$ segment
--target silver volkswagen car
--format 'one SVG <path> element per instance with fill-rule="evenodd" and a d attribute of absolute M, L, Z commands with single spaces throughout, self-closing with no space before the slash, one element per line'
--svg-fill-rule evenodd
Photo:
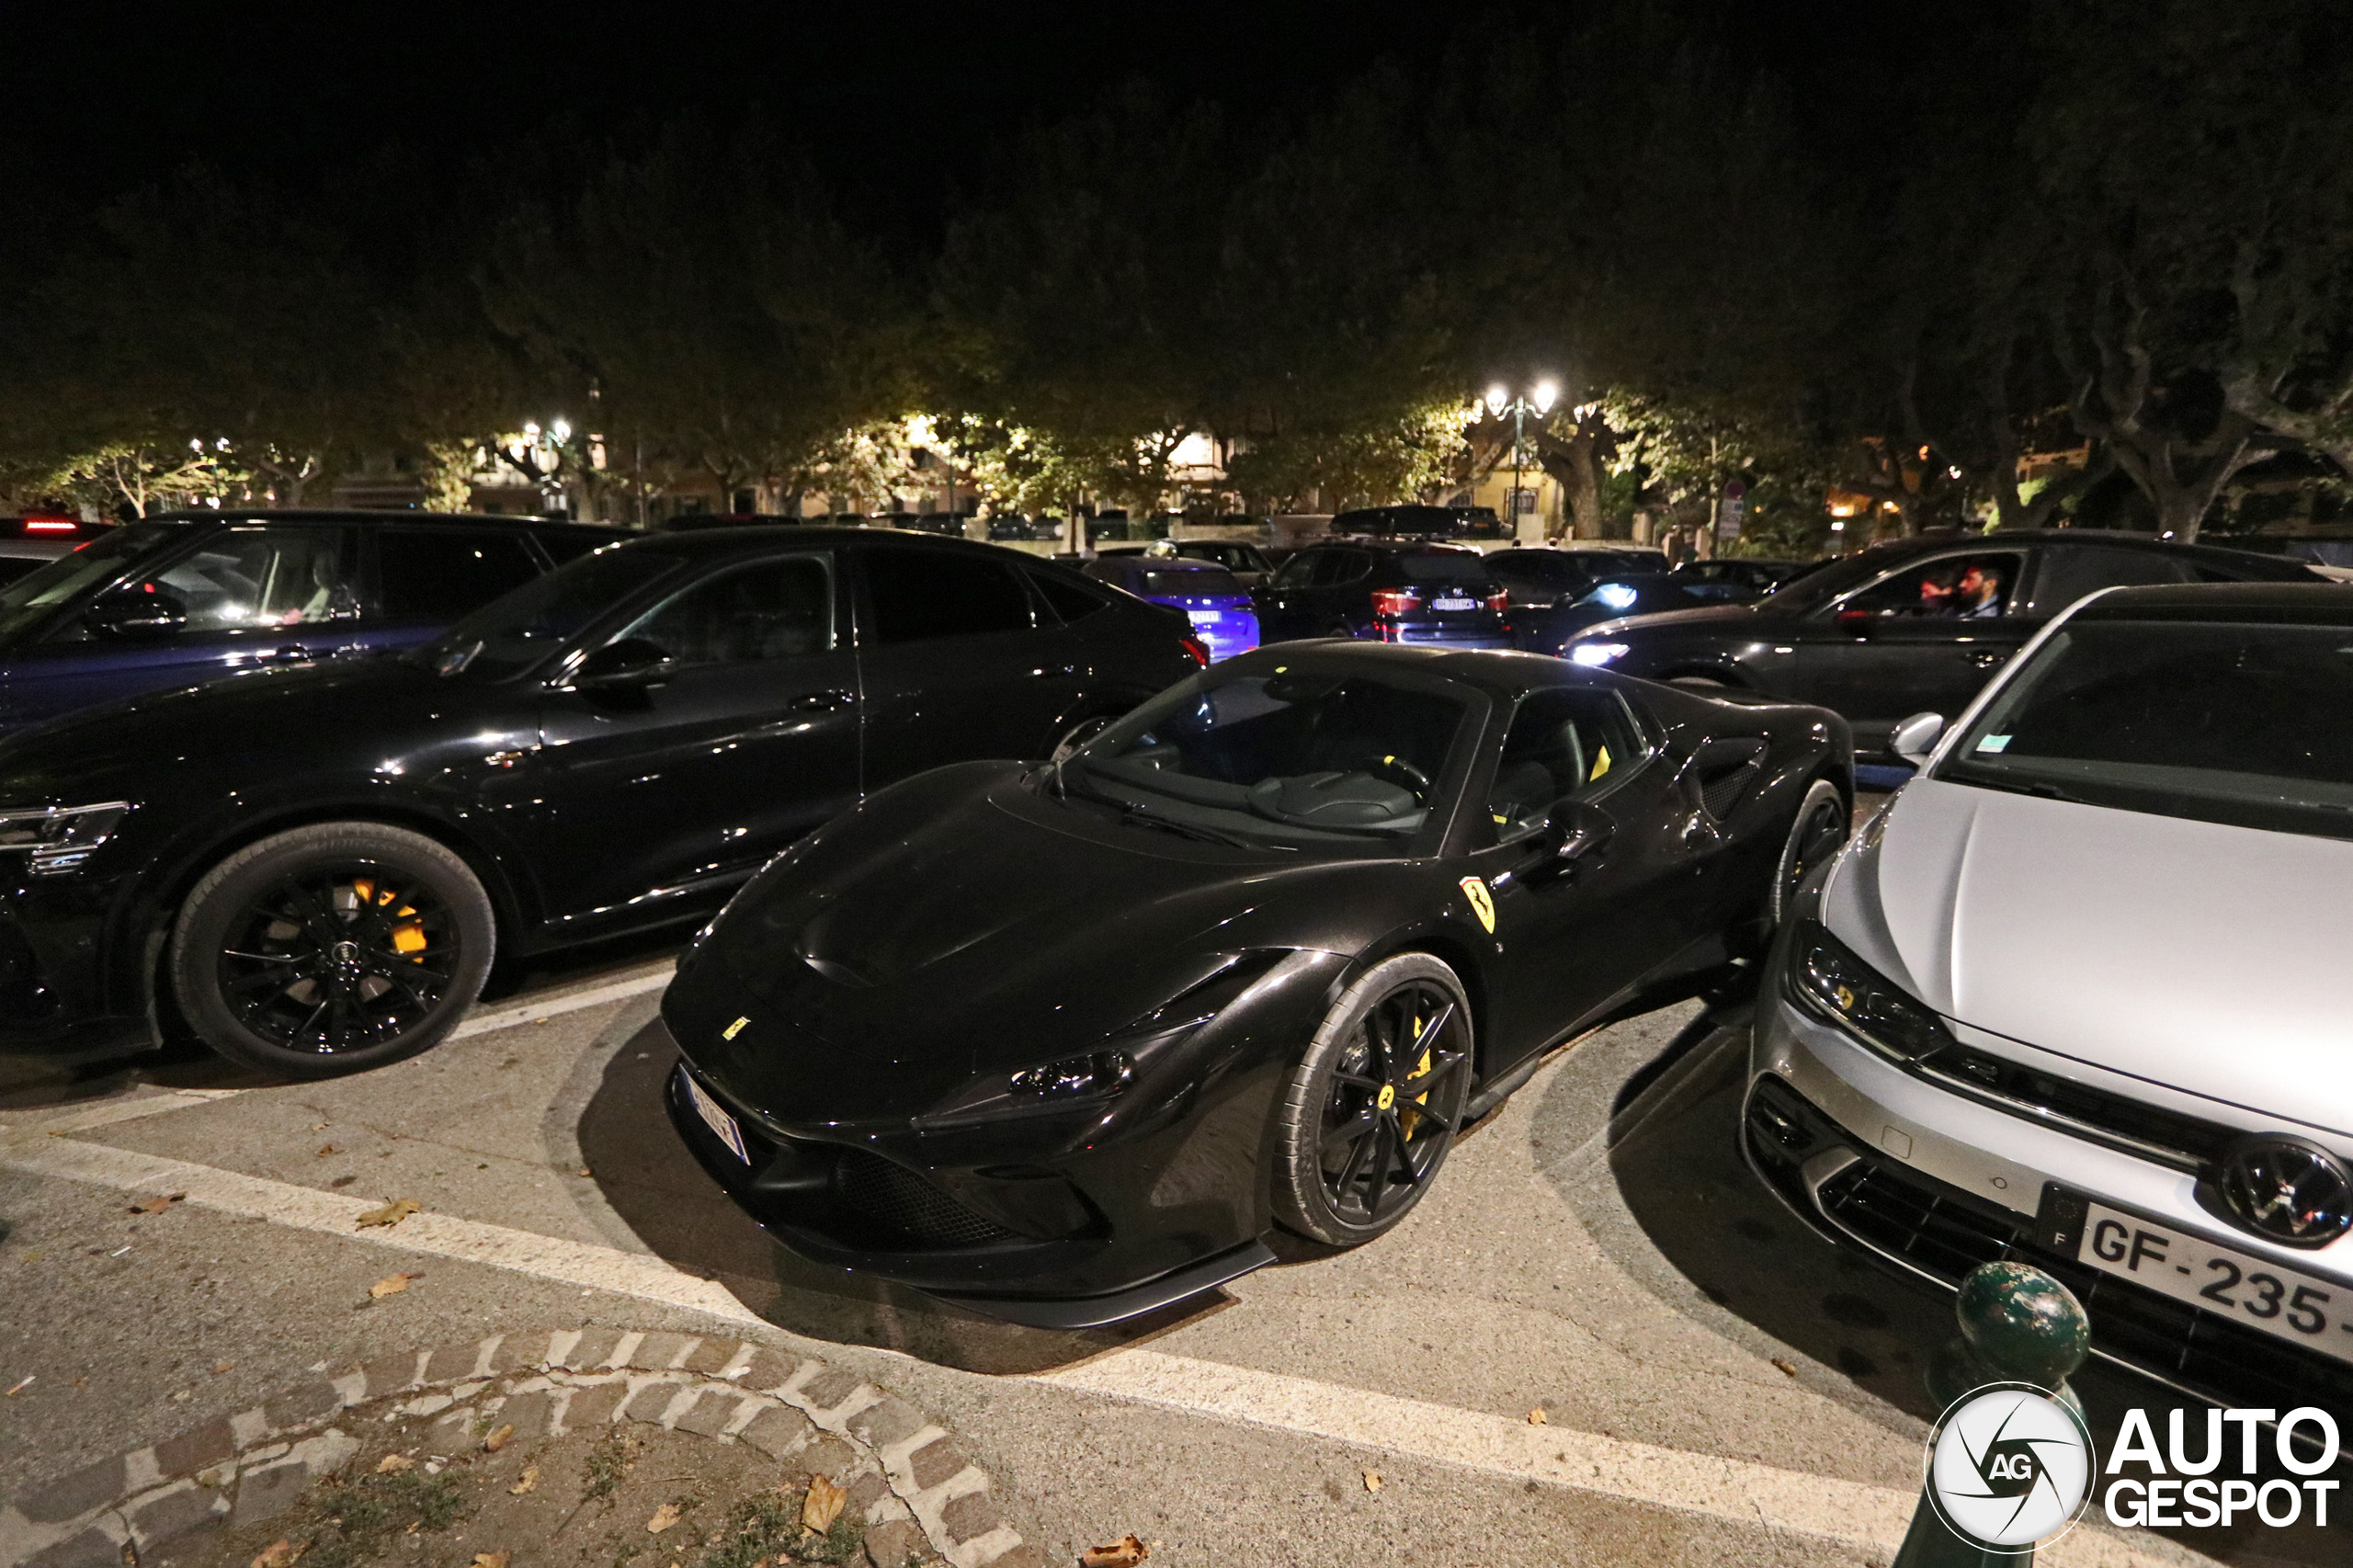
<path fill-rule="evenodd" d="M 2067 1280 L 2090 1311 L 2097 1351 L 2195 1394 L 2242 1405 L 2353 1407 L 2353 591 L 2340 585 L 2223 585 L 2115 589 L 2082 600 L 2019 653 L 1952 725 L 1923 714 L 1899 727 L 1896 744 L 1925 766 L 1795 900 L 1757 1005 L 1744 1142 L 1756 1171 L 1809 1223 L 1946 1286 L 1994 1257 L 2027 1260 Z"/>

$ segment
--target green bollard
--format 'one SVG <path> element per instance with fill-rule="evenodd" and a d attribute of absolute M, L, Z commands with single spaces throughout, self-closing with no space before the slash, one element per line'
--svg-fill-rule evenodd
<path fill-rule="evenodd" d="M 2085 1310 L 2064 1285 L 2042 1271 L 2022 1264 L 1997 1261 L 1980 1266 L 1962 1279 L 1955 1305 L 1961 1334 L 1932 1357 L 1926 1376 L 1928 1391 L 1944 1409 L 1972 1389 L 1994 1382 L 2028 1382 L 2042 1388 L 2081 1415 L 2080 1401 L 2064 1381 L 2090 1354 L 2090 1328 Z M 1927 1494 L 1925 1490 L 1893 1568 L 2031 1568 L 2034 1551 L 1992 1551 L 1964 1540 L 1940 1519 Z"/>

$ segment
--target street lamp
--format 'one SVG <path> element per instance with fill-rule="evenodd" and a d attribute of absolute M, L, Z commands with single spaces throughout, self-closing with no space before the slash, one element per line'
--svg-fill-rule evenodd
<path fill-rule="evenodd" d="M 1513 533 L 1517 532 L 1523 461 L 1524 417 L 1530 411 L 1541 417 L 1547 415 L 1559 398 L 1559 384 L 1549 378 L 1539 381 L 1526 396 L 1515 396 L 1503 383 L 1495 383 L 1487 390 L 1484 402 L 1491 415 L 1498 419 L 1508 411 L 1514 419 L 1513 479 L 1509 504 Z"/>

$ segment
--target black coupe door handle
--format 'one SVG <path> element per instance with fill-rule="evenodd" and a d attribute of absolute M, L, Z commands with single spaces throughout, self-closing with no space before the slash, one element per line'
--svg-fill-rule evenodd
<path fill-rule="evenodd" d="M 834 711 L 850 706 L 855 700 L 855 694 L 847 689 L 837 688 L 803 694 L 791 699 L 788 706 L 790 710 L 796 712 L 824 712 Z"/>

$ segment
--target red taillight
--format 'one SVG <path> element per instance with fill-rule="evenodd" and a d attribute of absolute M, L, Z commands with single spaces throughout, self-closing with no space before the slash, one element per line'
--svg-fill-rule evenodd
<path fill-rule="evenodd" d="M 1372 590 L 1370 597 L 1374 611 L 1377 616 L 1402 617 L 1419 608 L 1421 602 L 1418 597 L 1409 592 L 1398 590 Z"/>
<path fill-rule="evenodd" d="M 28 518 L 23 526 L 28 533 L 40 532 L 51 533 L 78 531 L 79 524 L 75 520 L 45 518 Z"/>
<path fill-rule="evenodd" d="M 1509 608 L 1509 597 L 1507 591 L 1499 590 L 1486 597 L 1485 603 L 1489 609 L 1500 612 Z"/>
<path fill-rule="evenodd" d="M 1180 637 L 1180 645 L 1184 652 L 1194 660 L 1199 667 L 1205 668 L 1211 660 L 1207 646 L 1196 636 L 1188 634 Z"/>

